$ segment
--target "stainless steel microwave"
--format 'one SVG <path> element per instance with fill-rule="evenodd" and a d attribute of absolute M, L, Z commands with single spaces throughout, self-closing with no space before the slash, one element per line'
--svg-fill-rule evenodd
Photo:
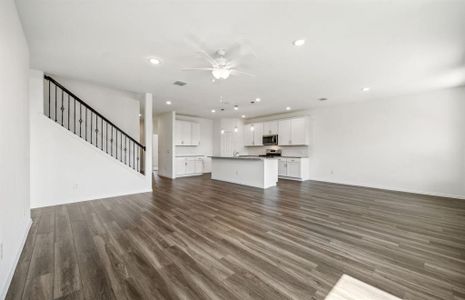
<path fill-rule="evenodd" d="M 265 145 L 278 145 L 278 135 L 265 135 L 264 137 L 263 135 L 262 144 Z"/>

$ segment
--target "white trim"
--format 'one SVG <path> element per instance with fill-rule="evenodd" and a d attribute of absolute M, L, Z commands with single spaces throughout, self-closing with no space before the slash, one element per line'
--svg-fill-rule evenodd
<path fill-rule="evenodd" d="M 53 206 L 69 204 L 81 202 L 85 202 L 89 201 L 105 199 L 131 195 L 146 193 L 151 193 L 154 191 L 151 189 L 146 189 L 148 190 L 144 190 L 131 192 L 119 194 L 111 194 L 101 195 L 94 197 L 86 199 L 76 199 L 68 202 L 64 202 L 56 203 L 50 205 L 40 206 L 31 207 L 31 209 L 49 207 L 53 207 Z"/>
<path fill-rule="evenodd" d="M 408 189 L 389 187 L 377 185 L 363 184 L 365 185 L 359 184 L 355 184 L 350 182 L 338 181 L 334 180 L 320 179 L 311 178 L 308 180 L 322 182 L 339 184 L 352 186 L 357 187 L 363 187 L 377 189 L 397 192 L 401 192 L 415 194 L 431 196 L 451 198 L 465 200 L 465 195 L 459 195 L 443 193 L 430 192 L 418 190 Z"/>
<path fill-rule="evenodd" d="M 19 260 L 26 242 L 28 235 L 30 229 L 32 224 L 32 220 L 30 217 L 25 228 L 26 229 L 22 239 L 20 248 L 16 255 L 14 263 L 12 267 L 9 272 L 9 274 L 0 295 L 0 299 L 5 299 L 10 285 L 17 267 Z"/>

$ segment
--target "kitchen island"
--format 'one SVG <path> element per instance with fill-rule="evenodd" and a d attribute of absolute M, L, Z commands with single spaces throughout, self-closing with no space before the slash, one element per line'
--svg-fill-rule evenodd
<path fill-rule="evenodd" d="M 276 185 L 278 178 L 278 160 L 274 158 L 251 156 L 226 157 L 222 156 L 212 156 L 212 173 L 211 177 L 213 180 L 217 180 L 244 185 L 265 189 Z"/>

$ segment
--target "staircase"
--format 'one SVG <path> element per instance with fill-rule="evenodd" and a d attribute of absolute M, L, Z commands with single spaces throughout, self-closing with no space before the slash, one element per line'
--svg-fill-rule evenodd
<path fill-rule="evenodd" d="M 144 175 L 144 167 L 145 147 L 81 99 L 51 77 L 44 74 L 44 113 L 47 117 L 107 154 L 136 171 Z"/>

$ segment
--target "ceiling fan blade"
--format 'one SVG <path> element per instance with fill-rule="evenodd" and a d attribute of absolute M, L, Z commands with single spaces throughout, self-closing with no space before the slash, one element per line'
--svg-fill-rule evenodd
<path fill-rule="evenodd" d="M 241 71 L 235 70 L 231 70 L 231 74 L 236 75 L 245 75 L 251 77 L 256 77 L 256 75 L 254 74 L 249 73 Z"/>
<path fill-rule="evenodd" d="M 211 71 L 215 68 L 206 67 L 204 68 L 183 68 L 182 71 L 198 70 L 205 71 Z"/>
<path fill-rule="evenodd" d="M 196 36 L 190 35 L 187 38 L 187 43 L 197 52 L 203 55 L 206 60 L 214 67 L 215 66 L 217 66 L 217 62 L 216 61 L 205 49 L 205 48 L 204 44 L 199 41 L 200 40 L 195 37 Z"/>

